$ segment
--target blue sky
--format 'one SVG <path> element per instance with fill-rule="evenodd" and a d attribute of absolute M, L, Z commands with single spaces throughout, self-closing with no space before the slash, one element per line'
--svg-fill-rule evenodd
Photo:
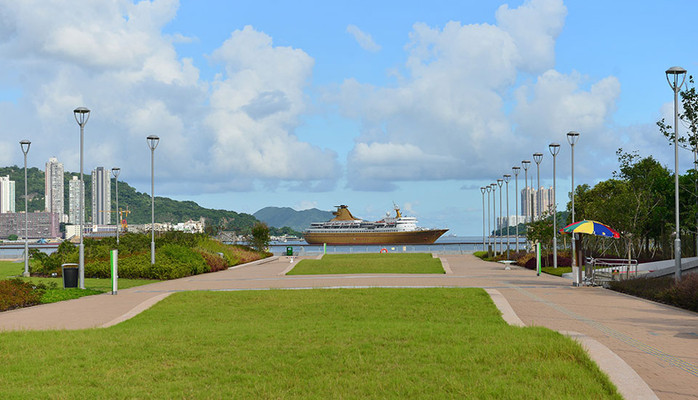
<path fill-rule="evenodd" d="M 672 96 L 663 71 L 676 64 L 692 72 L 697 69 L 695 17 L 698 7 L 694 1 L 629 2 L 535 0 L 527 1 L 342 2 L 220 1 L 0 1 L 0 127 L 0 165 L 22 164 L 18 140 L 31 139 L 29 166 L 41 167 L 54 155 L 71 171 L 79 170 L 79 131 L 71 112 L 80 105 L 93 109 L 85 136 L 85 168 L 120 166 L 122 178 L 143 192 L 149 192 L 149 152 L 144 137 L 155 133 L 162 138 L 156 153 L 156 195 L 196 201 L 203 206 L 252 213 L 266 206 L 329 209 L 347 203 L 355 216 L 377 220 L 396 203 L 428 227 L 445 227 L 460 235 L 482 234 L 482 198 L 478 187 L 495 181 L 533 153 L 544 152 L 540 184 L 552 186 L 552 160 L 546 146 L 553 141 L 563 145 L 557 160 L 558 207 L 564 209 L 570 187 L 570 156 L 564 133 L 575 129 L 582 134 L 575 151 L 575 183 L 593 183 L 609 178 L 617 165 L 615 151 L 620 147 L 653 156 L 673 170 L 673 150 L 656 130 L 655 121 L 672 116 Z M 680 170 L 689 169 L 693 156 L 682 149 Z M 509 211 L 513 214 L 515 197 L 512 182 Z"/>

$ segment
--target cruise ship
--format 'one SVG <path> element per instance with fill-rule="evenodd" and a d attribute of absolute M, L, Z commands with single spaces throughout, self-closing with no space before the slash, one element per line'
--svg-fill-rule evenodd
<path fill-rule="evenodd" d="M 346 205 L 339 205 L 334 213 L 334 218 L 326 222 L 314 222 L 303 234 L 305 241 L 310 244 L 349 245 L 362 244 L 368 245 L 399 244 L 432 244 L 449 229 L 426 229 L 417 227 L 417 218 L 402 216 L 399 208 L 395 206 L 395 218 L 388 215 L 382 220 L 371 222 L 360 219 L 353 216 Z"/>

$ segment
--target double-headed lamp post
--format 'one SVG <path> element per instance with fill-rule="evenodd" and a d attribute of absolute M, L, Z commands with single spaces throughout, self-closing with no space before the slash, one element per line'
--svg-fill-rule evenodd
<path fill-rule="evenodd" d="M 499 250 L 500 254 L 503 254 L 503 243 L 502 228 L 503 224 L 502 222 L 503 218 L 502 211 L 502 191 L 503 179 L 497 179 L 497 181 L 496 182 L 499 188 L 499 211 L 500 209 L 499 216 L 499 241 L 500 245 Z"/>
<path fill-rule="evenodd" d="M 526 208 L 527 209 L 523 210 L 523 201 L 522 204 L 522 211 L 524 212 L 525 216 L 524 220 L 527 222 L 528 218 L 532 215 L 529 213 L 530 207 L 530 200 L 528 196 L 528 185 L 527 172 L 530 166 L 531 161 L 529 160 L 523 160 L 521 163 L 523 168 L 525 172 L 525 188 L 524 190 L 525 196 L 522 196 L 522 200 L 524 197 L 526 200 Z"/>
<path fill-rule="evenodd" d="M 508 184 L 510 180 L 511 176 L 510 174 L 504 174 L 503 177 L 504 181 L 506 184 L 506 212 L 507 216 L 506 220 L 507 238 L 506 248 L 507 256 L 507 260 L 509 260 L 510 235 L 509 228 L 509 203 Z"/>
<path fill-rule="evenodd" d="M 491 229 L 490 225 L 491 221 L 490 216 L 490 206 L 491 204 L 490 199 L 491 187 L 492 186 L 489 185 L 485 186 L 485 187 L 487 194 L 487 237 L 488 249 L 487 248 L 488 256 L 489 258 L 490 254 L 490 249 L 492 248 L 491 239 L 491 234 L 490 236 Z"/>
<path fill-rule="evenodd" d="M 535 190 L 536 192 L 536 207 L 535 214 L 537 218 L 535 219 L 540 219 L 542 212 L 542 200 L 540 182 L 540 164 L 543 158 L 543 153 L 534 153 L 533 158 L 537 166 L 537 186 Z"/>
<path fill-rule="evenodd" d="M 24 268 L 23 277 L 30 277 L 28 259 L 28 205 L 27 182 L 27 156 L 31 143 L 31 141 L 25 139 L 20 142 L 21 149 L 24 155 L 24 186 L 25 208 L 25 235 L 24 264 Z"/>
<path fill-rule="evenodd" d="M 579 138 L 579 133 L 575 131 L 571 131 L 567 133 L 567 139 L 571 147 L 571 223 L 576 222 L 575 217 L 575 195 L 574 172 L 574 147 Z M 578 286 L 581 282 L 581 265 L 577 265 L 576 242 L 576 235 L 574 232 L 571 239 L 572 261 L 572 270 L 574 274 L 574 280 Z"/>
<path fill-rule="evenodd" d="M 554 268 L 557 268 L 557 225 L 556 216 L 557 212 L 556 197 L 556 156 L 559 152 L 560 148 L 560 144 L 556 143 L 549 144 L 549 149 L 553 157 L 553 222 L 553 262 Z"/>
<path fill-rule="evenodd" d="M 485 186 L 480 188 L 482 195 L 483 215 L 483 224 L 482 228 L 483 236 L 483 250 L 484 252 L 486 248 L 485 237 L 486 230 L 485 209 L 485 194 L 486 190 Z"/>
<path fill-rule="evenodd" d="M 79 231 L 79 286 L 81 289 L 85 289 L 84 282 L 84 245 L 83 241 L 84 207 L 84 190 L 83 169 L 84 127 L 89 120 L 90 110 L 85 107 L 79 107 L 74 110 L 74 116 L 80 127 L 80 183 L 79 218 L 80 222 Z"/>
<path fill-rule="evenodd" d="M 519 196 L 518 187 L 518 175 L 520 171 L 521 167 L 515 166 L 511 168 L 514 172 L 515 178 L 515 206 L 516 210 L 515 215 L 515 222 L 516 228 L 515 232 L 516 238 L 515 237 L 516 245 L 516 251 L 518 254 L 519 248 L 519 233 L 518 229 L 519 223 L 518 217 L 519 213 L 518 202 L 517 196 Z"/>
<path fill-rule="evenodd" d="M 118 192 L 118 177 L 120 173 L 120 169 L 119 167 L 115 167 L 111 169 L 112 175 L 113 175 L 115 179 L 116 199 L 116 241 L 117 247 L 119 244 L 119 233 L 120 221 L 119 204 L 118 199 L 119 201 Z"/>
<path fill-rule="evenodd" d="M 679 206 L 679 181 L 678 170 L 679 166 L 678 159 L 678 97 L 680 90 L 684 83 L 687 71 L 681 67 L 675 66 L 665 70 L 667 80 L 674 93 L 674 138 L 675 160 L 675 215 L 676 235 L 674 248 L 675 254 L 675 281 L 681 281 L 681 248 L 680 229 Z M 681 79 L 680 84 L 678 79 Z M 672 79 L 669 78 L 671 74 Z"/>
<path fill-rule="evenodd" d="M 151 150 L 151 265 L 155 265 L 155 258 L 154 223 L 154 152 L 159 142 L 159 137 L 155 135 L 151 135 L 147 137 L 148 146 Z"/>
<path fill-rule="evenodd" d="M 497 229 L 496 218 L 497 213 L 496 210 L 496 190 L 497 184 L 495 183 L 491 183 L 490 186 L 492 191 L 493 211 L 492 209 L 493 219 L 493 247 L 494 255 L 497 256 L 497 241 L 496 236 L 495 234 Z"/>

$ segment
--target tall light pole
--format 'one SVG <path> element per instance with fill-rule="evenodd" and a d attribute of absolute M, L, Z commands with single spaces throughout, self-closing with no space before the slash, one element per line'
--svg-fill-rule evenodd
<path fill-rule="evenodd" d="M 575 217 L 575 195 L 574 172 L 574 146 L 579 138 L 579 133 L 575 131 L 571 131 L 567 133 L 567 139 L 571 147 L 571 223 L 576 222 Z M 574 280 L 578 285 L 581 284 L 581 268 L 577 269 L 576 244 L 576 235 L 574 232 L 571 239 L 572 259 L 572 269 L 574 276 Z"/>
<path fill-rule="evenodd" d="M 492 188 L 493 210 L 493 225 L 494 231 L 495 233 L 497 229 L 496 218 L 496 193 L 495 195 L 497 184 L 495 183 L 491 183 L 490 186 Z M 494 255 L 497 256 L 497 244 L 496 235 L 495 237 L 493 233 L 493 243 Z"/>
<path fill-rule="evenodd" d="M 556 143 L 549 144 L 549 149 L 553 157 L 553 262 L 554 268 L 557 268 L 557 228 L 556 215 L 557 211 L 556 198 L 556 156 L 559 152 L 560 148 L 560 144 Z"/>
<path fill-rule="evenodd" d="M 24 261 L 24 270 L 23 277 L 30 277 L 28 259 L 28 205 L 27 182 L 27 156 L 31 143 L 31 141 L 25 139 L 20 142 L 21 149 L 24 155 L 24 186 L 25 208 L 25 238 Z"/>
<path fill-rule="evenodd" d="M 542 210 L 542 202 L 540 180 L 540 164 L 543 158 L 543 153 L 534 153 L 533 158 L 537 166 L 537 185 L 536 190 L 536 207 L 535 214 L 538 218 L 537 219 L 541 218 Z"/>
<path fill-rule="evenodd" d="M 678 169 L 679 167 L 678 160 L 678 95 L 680 90 L 684 83 L 687 71 L 681 67 L 675 66 L 665 70 L 667 80 L 674 93 L 674 138 L 675 160 L 675 216 L 676 234 L 674 250 L 675 252 L 675 281 L 681 281 L 681 248 L 680 229 L 679 206 L 679 180 Z M 673 84 L 670 78 L 671 74 L 673 78 Z M 681 78 L 681 82 L 679 84 L 679 78 Z"/>
<path fill-rule="evenodd" d="M 530 166 L 531 161 L 529 160 L 524 160 L 520 163 L 522 163 L 522 168 L 524 169 L 525 173 L 525 189 L 524 189 L 526 201 L 526 210 L 523 210 L 525 215 L 524 221 L 528 222 L 528 217 L 530 216 L 529 212 L 530 206 L 530 200 L 528 196 L 528 185 L 527 172 Z M 523 203 L 522 205 L 522 210 L 523 208 Z"/>
<path fill-rule="evenodd" d="M 119 237 L 120 217 L 119 210 L 118 183 L 118 177 L 120 173 L 120 169 L 119 167 L 115 167 L 111 169 L 112 175 L 113 175 L 115 179 L 116 199 L 116 241 L 117 247 L 119 244 Z"/>
<path fill-rule="evenodd" d="M 499 254 L 505 253 L 503 248 L 504 246 L 504 238 L 502 235 L 502 184 L 505 182 L 501 179 L 497 179 L 497 186 L 499 186 Z"/>
<path fill-rule="evenodd" d="M 519 210 L 518 207 L 518 200 L 516 196 L 519 196 L 518 187 L 518 175 L 520 171 L 521 167 L 515 166 L 511 168 L 514 172 L 515 177 L 515 203 L 516 207 L 515 218 L 516 232 L 515 230 L 516 237 L 515 242 L 516 240 L 516 252 L 519 253 L 519 233 L 518 228 L 519 224 L 518 215 Z"/>
<path fill-rule="evenodd" d="M 74 110 L 74 116 L 80 127 L 80 185 L 79 218 L 80 222 L 79 233 L 79 237 L 80 241 L 79 246 L 79 286 L 81 289 L 85 289 L 84 282 L 84 245 L 83 241 L 84 207 L 84 190 L 83 169 L 84 127 L 89 120 L 90 110 L 85 107 L 79 107 Z"/>
<path fill-rule="evenodd" d="M 487 237 L 488 247 L 488 258 L 490 254 L 490 249 L 492 248 L 491 239 L 491 234 L 490 236 L 491 229 L 490 225 L 491 221 L 490 216 L 490 199 L 491 187 L 492 186 L 489 185 L 485 186 L 485 187 L 487 194 L 487 221 L 488 233 Z"/>
<path fill-rule="evenodd" d="M 506 184 L 506 208 L 507 218 L 506 220 L 507 238 L 506 250 L 507 254 L 507 260 L 509 260 L 510 235 L 509 228 L 509 203 L 508 184 L 510 180 L 511 176 L 512 175 L 506 174 L 504 174 L 503 177 L 504 181 Z"/>
<path fill-rule="evenodd" d="M 486 248 L 485 237 L 486 228 L 485 217 L 485 194 L 486 190 L 484 186 L 480 188 L 482 195 L 483 215 L 483 228 L 482 226 L 483 234 L 483 250 L 484 252 Z"/>
<path fill-rule="evenodd" d="M 151 265 L 155 265 L 155 259 L 154 222 L 154 152 L 159 142 L 159 137 L 155 135 L 151 135 L 147 137 L 148 146 L 151 150 Z"/>

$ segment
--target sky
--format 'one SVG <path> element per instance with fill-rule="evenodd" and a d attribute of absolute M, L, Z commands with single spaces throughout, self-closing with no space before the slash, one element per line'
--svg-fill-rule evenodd
<path fill-rule="evenodd" d="M 83 105 L 91 110 L 84 137 L 84 173 L 98 167 L 121 167 L 120 178 L 145 193 L 150 193 L 150 152 L 145 137 L 158 134 L 160 141 L 155 153 L 155 195 L 194 201 L 205 207 L 251 213 L 268 206 L 331 210 L 346 203 L 354 215 L 368 220 L 380 219 L 397 203 L 405 214 L 417 217 L 421 226 L 447 228 L 456 235 L 482 235 L 482 187 L 495 181 L 536 152 L 545 154 L 540 167 L 541 186 L 553 186 L 553 159 L 547 148 L 552 141 L 562 144 L 554 164 L 558 209 L 565 209 L 571 187 L 571 157 L 566 132 L 581 132 L 575 148 L 575 185 L 609 179 L 618 166 L 616 149 L 652 156 L 674 171 L 674 151 L 654 124 L 663 117 L 673 124 L 673 95 L 663 71 L 677 64 L 692 73 L 698 69 L 698 30 L 694 29 L 698 2 L 686 0 L 660 2 L 531 0 L 527 1 L 285 1 L 165 0 L 143 1 L 113 0 L 88 1 L 0 0 L 0 165 L 24 165 L 19 140 L 32 140 L 27 165 L 43 169 L 48 157 L 57 157 L 68 171 L 79 172 L 80 134 L 72 110 Z M 679 171 L 692 168 L 693 155 L 681 149 Z M 509 189 L 510 215 L 514 215 L 516 197 L 513 178 Z M 522 171 L 517 186 L 524 186 Z"/>

